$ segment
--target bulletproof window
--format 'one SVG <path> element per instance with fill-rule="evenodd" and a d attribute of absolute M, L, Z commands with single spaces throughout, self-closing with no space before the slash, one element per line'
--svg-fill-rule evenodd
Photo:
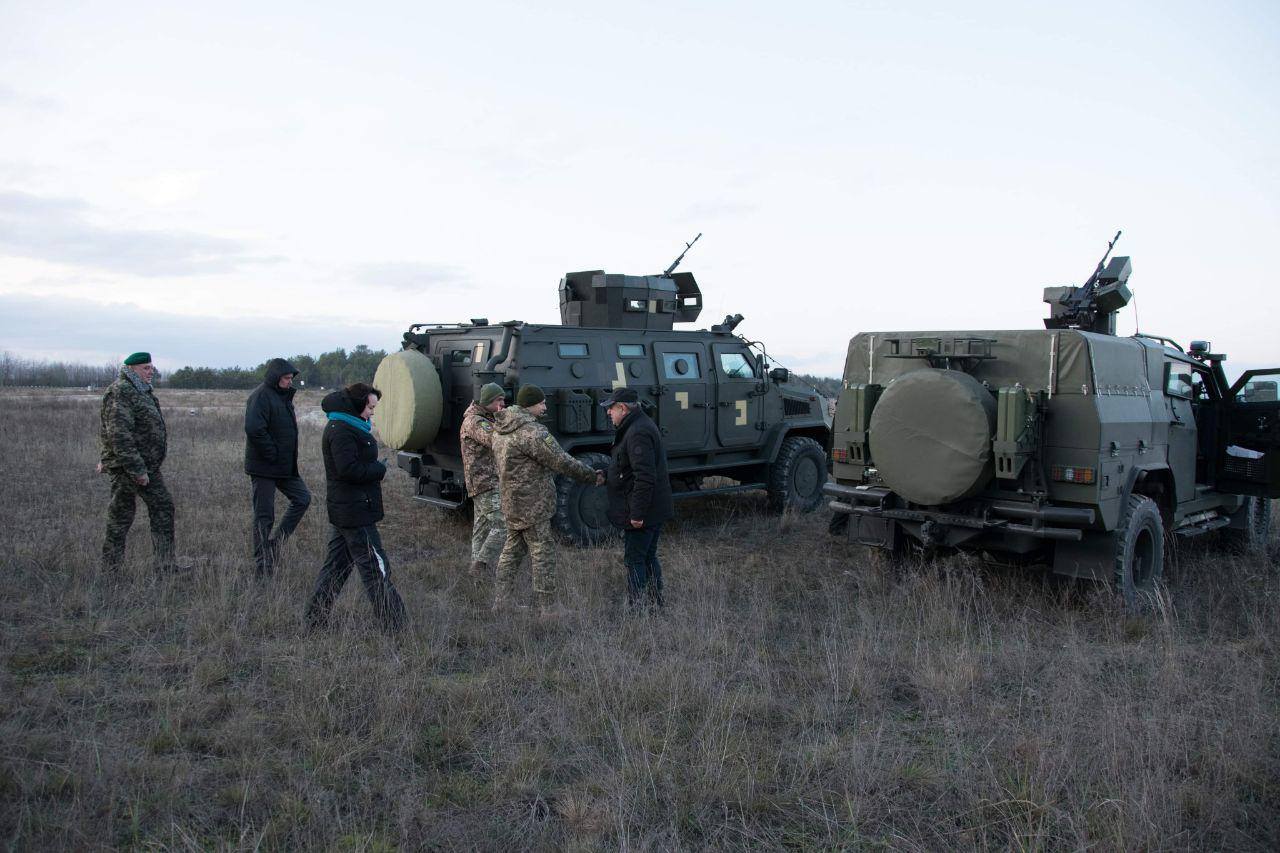
<path fill-rule="evenodd" d="M 449 353 L 449 363 L 453 365 L 470 365 L 472 362 L 472 352 L 469 350 L 454 350 Z"/>
<path fill-rule="evenodd" d="M 1189 400 L 1193 398 L 1194 392 L 1193 375 L 1190 369 L 1171 363 L 1165 363 L 1165 392 L 1167 396 L 1175 397 Z"/>
<path fill-rule="evenodd" d="M 640 299 L 628 299 L 626 302 L 625 310 L 629 312 L 644 312 L 648 310 L 648 305 L 646 300 Z"/>
<path fill-rule="evenodd" d="M 689 352 L 668 352 L 663 354 L 665 378 L 675 380 L 697 380 L 701 378 L 697 353 Z"/>
<path fill-rule="evenodd" d="M 645 353 L 645 348 L 643 344 L 619 344 L 617 349 L 619 357 L 626 358 L 637 358 L 644 357 Z"/>
<path fill-rule="evenodd" d="M 754 364 L 744 353 L 721 353 L 719 357 L 721 371 L 726 378 L 740 378 L 745 379 L 754 378 Z"/>
<path fill-rule="evenodd" d="M 558 343 L 558 353 L 561 358 L 584 358 L 589 355 L 588 344 L 584 343 Z"/>

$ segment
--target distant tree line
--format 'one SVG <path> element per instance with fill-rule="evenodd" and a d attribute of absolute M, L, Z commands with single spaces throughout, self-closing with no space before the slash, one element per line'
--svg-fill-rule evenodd
<path fill-rule="evenodd" d="M 299 379 L 308 387 L 332 388 L 356 382 L 371 382 L 378 365 L 387 353 L 383 350 L 373 350 L 362 344 L 349 351 L 339 348 L 314 357 L 306 354 L 295 355 L 288 359 L 300 372 Z M 252 368 L 237 367 L 217 368 L 184 366 L 166 377 L 163 382 L 166 387 L 186 389 L 250 389 L 261 383 L 265 377 L 267 360 Z"/>
<path fill-rule="evenodd" d="M 115 380 L 119 372 L 119 364 L 95 365 L 23 358 L 5 350 L 0 356 L 0 386 L 51 387 L 103 387 Z M 330 388 L 361 381 L 371 382 L 379 363 L 386 355 L 385 350 L 373 350 L 364 344 L 349 351 L 339 348 L 314 357 L 305 353 L 288 358 L 300 372 L 299 378 L 309 387 Z M 159 384 L 165 387 L 184 389 L 250 389 L 261 383 L 265 377 L 267 361 L 253 367 L 228 367 L 222 368 L 185 366 L 166 376 L 157 374 Z"/>
<path fill-rule="evenodd" d="M 102 386 L 114 381 L 118 373 L 119 365 L 109 364 L 96 365 L 23 358 L 5 350 L 0 356 L 0 386 L 51 387 L 75 387 Z"/>
<path fill-rule="evenodd" d="M 796 381 L 807 383 L 811 385 L 819 391 L 824 396 L 830 398 L 834 398 L 838 397 L 841 387 L 841 379 L 832 377 L 827 377 L 805 374 L 798 374 L 794 377 Z"/>

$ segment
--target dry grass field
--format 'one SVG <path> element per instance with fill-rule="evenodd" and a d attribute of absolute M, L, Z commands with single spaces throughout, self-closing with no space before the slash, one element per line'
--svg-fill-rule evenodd
<path fill-rule="evenodd" d="M 1171 572 L 1164 612 L 1144 619 L 1124 617 L 1107 591 L 956 560 L 898 571 L 826 535 L 826 514 L 784 519 L 765 514 L 762 495 L 684 503 L 664 542 L 668 613 L 657 619 L 623 616 L 618 550 L 563 550 L 561 598 L 580 615 L 560 624 L 498 620 L 457 581 L 468 559 L 466 523 L 410 501 L 407 476 L 388 474 L 383 532 L 412 626 L 396 640 L 377 633 L 356 578 L 348 584 L 329 633 L 306 637 L 299 620 L 325 537 L 318 418 L 304 419 L 303 469 L 317 499 L 287 553 L 288 566 L 268 584 L 252 579 L 240 393 L 162 392 L 172 430 L 165 474 L 177 501 L 179 549 L 199 562 L 190 573 L 159 579 L 150 573 L 145 513 L 140 510 L 124 574 L 104 577 L 97 566 L 108 484 L 94 473 L 98 409 L 94 396 L 6 393 L 0 400 L 4 471 L 0 521 L 0 837 L 9 849 L 739 849 L 1280 850 L 1280 577 L 1270 564 L 1184 548 Z"/>

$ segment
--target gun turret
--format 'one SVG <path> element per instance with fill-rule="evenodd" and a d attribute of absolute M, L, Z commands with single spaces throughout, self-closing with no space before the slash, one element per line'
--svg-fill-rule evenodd
<path fill-rule="evenodd" d="M 1131 301 L 1132 293 L 1126 285 L 1133 269 L 1129 257 L 1121 256 L 1107 260 L 1122 232 L 1118 231 L 1089 279 L 1082 286 L 1048 287 L 1044 289 L 1044 301 L 1051 306 L 1051 317 L 1045 319 L 1045 327 L 1051 329 L 1076 328 L 1099 333 L 1114 335 L 1116 330 L 1116 313 Z"/>
<path fill-rule="evenodd" d="M 669 275 L 637 276 L 610 274 L 597 270 L 566 274 L 559 284 L 561 322 L 568 326 L 671 330 L 675 322 L 694 322 L 703 307 L 700 290 L 692 273 L 676 273 Z"/>
<path fill-rule="evenodd" d="M 559 287 L 561 321 L 566 326 L 672 330 L 674 322 L 692 322 L 697 320 L 702 308 L 700 289 L 691 273 L 675 271 L 687 252 L 703 236 L 699 233 L 660 275 L 635 276 L 606 273 L 600 270 L 567 273 L 561 280 Z"/>

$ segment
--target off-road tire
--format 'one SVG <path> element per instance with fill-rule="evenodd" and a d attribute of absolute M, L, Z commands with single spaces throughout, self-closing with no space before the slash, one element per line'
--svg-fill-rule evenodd
<path fill-rule="evenodd" d="M 1271 499 L 1251 496 L 1245 498 L 1245 503 L 1237 512 L 1243 514 L 1244 527 L 1239 529 L 1228 528 L 1223 530 L 1223 538 L 1229 549 L 1243 556 L 1262 556 L 1268 554 L 1271 541 Z"/>
<path fill-rule="evenodd" d="M 616 539 L 621 533 L 607 518 L 607 487 L 584 484 L 563 476 L 556 476 L 557 503 L 552 525 L 555 530 L 578 545 L 597 545 Z M 600 452 L 583 452 L 574 457 L 594 469 L 607 469 L 611 458 Z"/>
<path fill-rule="evenodd" d="M 1115 533 L 1115 581 L 1127 611 L 1142 612 L 1150 609 L 1163 576 L 1164 556 L 1164 523 L 1158 507 L 1152 499 L 1143 495 L 1130 495 L 1125 513 Z"/>
<path fill-rule="evenodd" d="M 770 468 L 767 489 L 770 508 L 777 511 L 811 512 L 821 504 L 823 497 L 822 489 L 828 477 L 826 455 L 821 445 L 810 437 L 792 436 L 785 439 L 773 464 Z"/>

